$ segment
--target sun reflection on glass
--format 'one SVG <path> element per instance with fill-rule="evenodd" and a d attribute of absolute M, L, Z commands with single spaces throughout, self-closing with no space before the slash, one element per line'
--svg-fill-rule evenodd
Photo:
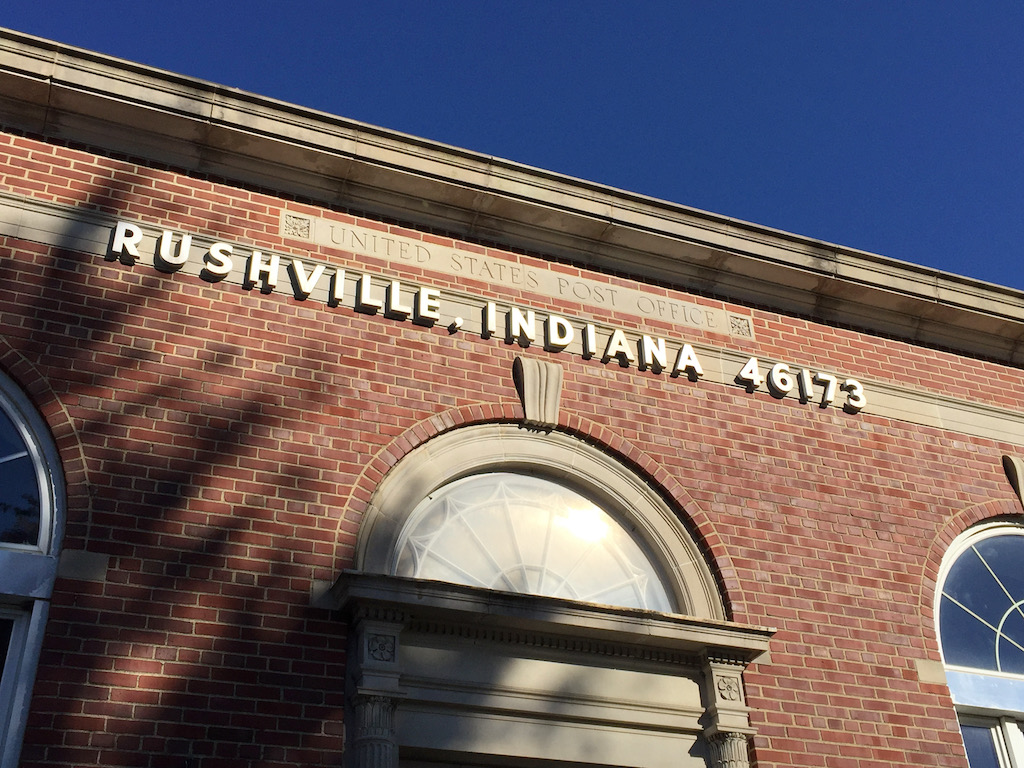
<path fill-rule="evenodd" d="M 469 475 L 431 493 L 412 513 L 400 538 L 394 574 L 404 576 L 611 605 L 670 611 L 671 602 L 653 563 L 633 536 L 602 507 L 572 489 L 540 477 L 504 472 Z"/>
<path fill-rule="evenodd" d="M 559 514 L 555 519 L 555 524 L 566 529 L 577 538 L 589 543 L 595 543 L 604 539 L 609 534 L 609 526 L 605 519 L 607 514 L 595 507 L 587 508 L 570 508 Z"/>

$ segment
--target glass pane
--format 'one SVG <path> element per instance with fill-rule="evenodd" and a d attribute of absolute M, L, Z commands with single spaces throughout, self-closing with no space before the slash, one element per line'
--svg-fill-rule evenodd
<path fill-rule="evenodd" d="M 1015 600 L 1024 599 L 1024 571 L 1021 567 L 1021 557 L 1024 552 L 1024 537 L 1009 535 L 1003 535 L 982 540 L 973 547 L 979 557 L 991 570 L 995 578 Z"/>
<path fill-rule="evenodd" d="M 961 724 L 961 730 L 969 763 L 971 768 L 1001 768 L 996 748 L 993 728 Z"/>
<path fill-rule="evenodd" d="M 947 664 L 987 670 L 1024 674 L 1024 575 L 1019 565 L 1024 557 L 1024 537 L 1016 535 L 1001 535 L 981 540 L 960 554 L 950 570 L 943 588 L 940 606 L 939 626 L 945 660 Z"/>
<path fill-rule="evenodd" d="M 15 426 L 7 415 L 0 411 L 0 543 L 17 544 L 37 544 L 39 536 L 40 516 L 40 493 L 34 466 L 25 444 Z"/>
<path fill-rule="evenodd" d="M 411 516 L 400 542 L 395 574 L 522 593 L 539 594 L 604 604 L 669 611 L 672 606 L 657 571 L 633 537 L 610 515 L 574 490 L 544 479 L 508 473 L 491 473 L 472 476 L 448 485 L 424 501 Z"/>
<path fill-rule="evenodd" d="M 953 603 L 944 593 L 940 606 L 939 622 L 943 653 L 945 664 L 991 670 L 996 670 L 995 647 L 996 629 L 972 615 L 968 607 Z"/>
<path fill-rule="evenodd" d="M 950 571 L 943 589 L 943 593 L 959 603 L 966 606 L 983 621 L 995 627 L 1013 601 L 999 585 L 997 580 L 975 548 L 971 547 L 960 555 Z"/>
<path fill-rule="evenodd" d="M 2 674 L 3 667 L 6 659 L 12 633 L 15 622 L 11 619 L 0 617 L 0 674 Z"/>
<path fill-rule="evenodd" d="M 996 646 L 996 666 L 999 671 L 1018 674 L 1024 674 L 1024 616 L 1020 612 L 1020 606 L 1016 605 L 1006 616 L 999 627 Z"/>

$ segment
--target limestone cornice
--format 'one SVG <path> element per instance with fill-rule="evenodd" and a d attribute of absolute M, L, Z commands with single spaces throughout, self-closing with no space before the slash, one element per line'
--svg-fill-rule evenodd
<path fill-rule="evenodd" d="M 568 177 L 437 143 L 10 31 L 0 29 L 0 113 L 6 126 L 35 134 L 142 157 L 194 172 L 214 175 L 481 240 L 572 260 L 576 263 L 787 312 L 1015 364 L 1024 363 L 1024 293 Z"/>
<path fill-rule="evenodd" d="M 718 620 L 700 619 L 651 611 L 595 605 L 556 598 L 502 592 L 459 585 L 350 571 L 342 573 L 329 594 L 332 606 L 350 615 L 371 609 L 403 614 L 407 627 L 433 634 L 473 635 L 496 642 L 548 647 L 568 652 L 656 660 L 662 663 L 691 663 L 701 654 L 724 655 L 747 664 L 768 650 L 768 643 L 775 630 Z"/>

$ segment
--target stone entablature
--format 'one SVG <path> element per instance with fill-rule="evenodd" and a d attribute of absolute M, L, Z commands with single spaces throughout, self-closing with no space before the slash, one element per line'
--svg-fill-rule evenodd
<path fill-rule="evenodd" d="M 599 753 L 610 763 L 651 768 L 700 767 L 745 768 L 750 727 L 741 676 L 746 665 L 767 651 L 772 630 L 727 622 L 693 618 L 387 576 L 349 572 L 342 575 L 331 591 L 331 603 L 348 617 L 352 627 L 347 685 L 355 722 L 348 762 L 349 768 L 396 768 L 399 753 L 453 759 L 462 754 L 496 759 L 518 757 L 593 763 Z"/>

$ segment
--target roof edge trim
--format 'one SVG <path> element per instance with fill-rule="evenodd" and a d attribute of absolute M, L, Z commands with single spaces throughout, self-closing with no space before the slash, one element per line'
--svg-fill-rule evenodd
<path fill-rule="evenodd" d="M 812 318 L 1015 364 L 1024 364 L 1024 292 L 792 234 L 476 153 L 8 30 L 0 29 L 0 104 L 9 128 L 144 158 L 193 172 L 213 175 L 499 245 L 564 258 L 586 266 Z M 914 328 L 906 326 L 907 316 L 922 318 Z"/>

